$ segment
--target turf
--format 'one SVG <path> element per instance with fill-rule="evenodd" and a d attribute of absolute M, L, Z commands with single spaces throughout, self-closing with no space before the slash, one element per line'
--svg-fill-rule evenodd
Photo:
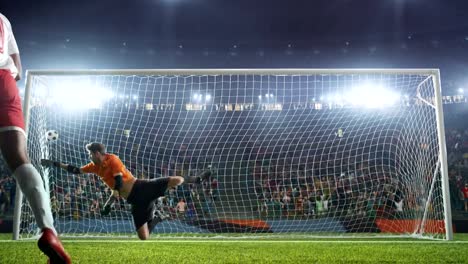
<path fill-rule="evenodd" d="M 64 239 L 64 244 L 71 255 L 74 263 L 220 263 L 468 263 L 468 234 L 456 234 L 454 241 L 442 241 L 399 239 L 287 239 L 272 238 L 268 239 L 241 239 L 237 238 L 221 239 L 216 238 L 200 240 L 192 238 L 178 238 L 174 239 L 162 238 L 145 241 L 139 241 L 135 239 L 72 239 Z M 46 263 L 46 257 L 39 252 L 34 241 L 10 241 L 11 235 L 1 235 L 0 240 L 0 263 Z"/>

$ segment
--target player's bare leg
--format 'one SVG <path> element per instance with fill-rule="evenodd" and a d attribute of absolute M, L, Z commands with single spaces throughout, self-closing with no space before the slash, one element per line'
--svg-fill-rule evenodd
<path fill-rule="evenodd" d="M 150 236 L 150 235 L 147 223 L 143 224 L 137 231 L 137 234 L 140 240 L 147 240 Z"/>
<path fill-rule="evenodd" d="M 26 150 L 26 138 L 22 132 L 15 130 L 0 132 L 0 148 L 4 158 L 12 172 L 14 172 L 14 176 L 17 182 L 25 196 L 34 214 L 37 224 L 43 233 L 38 242 L 39 247 L 49 258 L 50 263 L 71 263 L 69 255 L 65 251 L 56 234 L 53 224 L 53 219 L 50 206 L 50 202 L 44 188 L 42 178 L 38 172 L 30 162 Z"/>
<path fill-rule="evenodd" d="M 24 136 L 21 131 L 13 130 L 8 131 L 0 132 L 0 148 L 4 158 L 9 167 L 13 172 L 19 167 L 24 164 L 30 163 L 29 160 L 26 149 L 26 141 Z"/>

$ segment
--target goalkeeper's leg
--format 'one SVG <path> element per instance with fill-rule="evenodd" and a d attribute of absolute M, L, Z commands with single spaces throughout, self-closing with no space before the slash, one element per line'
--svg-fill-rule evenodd
<path fill-rule="evenodd" d="M 155 207 L 154 203 L 151 203 L 147 205 L 136 204 L 132 204 L 132 214 L 137 234 L 140 240 L 145 240 L 149 238 L 150 234 L 154 228 L 158 223 L 162 221 L 159 217 L 155 216 Z"/>
<path fill-rule="evenodd" d="M 163 221 L 163 219 L 161 216 L 161 211 L 160 213 L 156 205 L 156 204 L 153 203 L 152 206 L 152 212 L 151 214 L 153 215 L 152 219 L 147 222 L 147 223 L 149 234 L 151 234 L 155 226 L 159 223 Z"/>
<path fill-rule="evenodd" d="M 137 230 L 138 237 L 142 240 L 148 239 L 150 234 L 156 225 L 162 221 L 163 221 L 163 218 L 156 214 L 155 215 L 156 209 L 154 203 L 157 198 L 164 195 L 165 190 L 178 186 L 185 182 L 190 183 L 200 183 L 208 179 L 211 175 L 211 171 L 205 171 L 197 176 L 183 178 L 179 176 L 173 176 L 159 179 L 155 181 L 147 182 L 145 188 L 137 187 L 142 189 L 138 193 L 139 195 L 144 196 L 149 192 L 150 193 L 156 192 L 156 196 L 148 195 L 148 200 L 150 200 L 150 205 L 146 211 L 146 212 L 150 211 L 150 216 L 149 220 L 143 223 L 145 221 L 137 220 L 142 217 L 137 215 L 141 214 L 144 218 L 145 210 L 137 209 L 142 205 L 134 206 L 132 212 Z M 134 197 L 129 197 L 131 201 L 135 199 Z"/>
<path fill-rule="evenodd" d="M 132 206 L 132 213 L 136 230 L 139 238 L 142 240 L 148 239 L 151 231 L 157 223 L 158 223 L 162 220 L 154 216 L 154 202 L 160 197 L 162 197 L 167 189 L 176 187 L 184 182 L 184 178 L 179 176 L 172 176 L 170 177 L 161 178 L 154 180 L 138 180 L 133 184 L 132 190 L 127 199 L 127 200 Z"/>
<path fill-rule="evenodd" d="M 185 179 L 179 176 L 170 176 L 170 177 L 147 181 L 137 180 L 133 186 L 132 190 L 127 200 L 132 206 L 132 213 L 135 226 L 137 231 L 138 237 L 142 240 L 148 239 L 152 229 L 163 220 L 156 216 L 155 217 L 153 208 L 155 200 L 164 195 L 167 189 L 176 187 L 184 183 Z M 199 175 L 192 177 L 187 177 L 187 183 L 200 183 L 211 176 L 211 171 L 205 171 Z"/>
<path fill-rule="evenodd" d="M 164 220 L 158 212 L 153 200 L 150 205 L 151 211 L 150 216 L 151 214 L 151 219 L 146 222 L 145 224 L 138 228 L 137 223 L 137 232 L 140 239 L 145 240 L 147 239 L 156 225 Z M 211 171 L 206 171 L 194 177 L 188 177 L 184 178 L 179 176 L 172 176 L 163 180 L 167 180 L 167 185 L 165 189 L 173 188 L 180 185 L 185 182 L 192 183 L 200 183 L 205 180 L 211 175 Z M 154 188 L 157 189 L 159 188 Z"/>

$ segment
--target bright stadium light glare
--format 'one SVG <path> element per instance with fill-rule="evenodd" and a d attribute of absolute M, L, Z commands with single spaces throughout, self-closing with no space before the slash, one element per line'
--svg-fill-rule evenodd
<path fill-rule="evenodd" d="M 48 96 L 48 89 L 44 86 L 39 86 L 36 91 L 37 91 L 37 96 L 40 98 L 47 98 Z"/>
<path fill-rule="evenodd" d="M 380 84 L 369 83 L 365 83 L 352 89 L 345 97 L 348 103 L 353 104 L 351 105 L 367 108 L 383 108 L 392 106 L 397 103 L 400 98 L 400 95 L 386 88 Z"/>
<path fill-rule="evenodd" d="M 200 103 L 201 102 L 203 98 L 203 94 L 195 93 L 193 95 L 193 99 L 196 103 Z"/>
<path fill-rule="evenodd" d="M 464 94 L 464 89 L 463 88 L 459 88 L 458 91 L 459 94 Z"/>
<path fill-rule="evenodd" d="M 211 100 L 211 95 L 210 94 L 206 94 L 205 97 L 205 101 L 208 102 Z"/>
<path fill-rule="evenodd" d="M 63 81 L 58 83 L 49 90 L 50 93 L 49 102 L 65 110 L 76 111 L 101 108 L 104 103 L 114 97 L 114 94 L 109 90 L 97 84 L 91 83 L 87 81 Z"/>
<path fill-rule="evenodd" d="M 330 100 L 334 102 L 332 103 L 339 104 L 343 104 L 343 100 L 341 95 L 337 94 L 335 94 L 332 96 L 332 100 Z"/>

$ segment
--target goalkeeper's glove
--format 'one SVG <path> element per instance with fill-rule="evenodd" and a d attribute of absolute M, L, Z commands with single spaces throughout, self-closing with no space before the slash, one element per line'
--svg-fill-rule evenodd
<path fill-rule="evenodd" d="M 103 209 L 102 211 L 101 209 L 101 216 L 106 216 L 110 214 L 111 210 L 111 205 L 105 205 Z"/>
<path fill-rule="evenodd" d="M 55 161 L 46 159 L 41 159 L 41 165 L 47 167 L 54 166 L 56 167 L 60 167 L 60 163 L 59 161 Z"/>
<path fill-rule="evenodd" d="M 189 176 L 185 177 L 185 179 L 186 183 L 199 184 L 203 182 L 204 181 L 208 180 L 212 173 L 210 170 L 207 170 L 201 173 L 196 176 Z"/>

